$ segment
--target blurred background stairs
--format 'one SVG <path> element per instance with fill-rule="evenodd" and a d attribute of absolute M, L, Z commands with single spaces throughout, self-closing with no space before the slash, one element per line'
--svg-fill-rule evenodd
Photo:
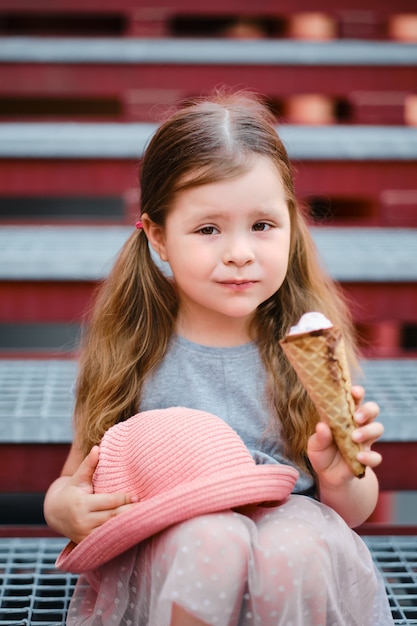
<path fill-rule="evenodd" d="M 164 115 L 183 101 L 211 91 L 215 86 L 246 87 L 261 92 L 276 117 L 277 126 L 294 164 L 297 196 L 306 209 L 323 265 L 341 286 L 350 304 L 362 353 L 363 379 L 368 398 L 379 402 L 386 434 L 377 446 L 385 456 L 378 473 L 382 489 L 377 511 L 359 531 L 364 536 L 385 579 L 396 624 L 417 624 L 417 36 L 417 8 L 415 0 L 342 0 L 336 5 L 330 0 L 291 0 L 226 1 L 171 0 L 0 0 L 0 537 L 0 571 L 4 574 L 0 591 L 0 624 L 62 624 L 75 579 L 56 572 L 52 563 L 63 541 L 46 528 L 42 513 L 43 496 L 50 482 L 58 475 L 69 448 L 77 347 L 81 321 L 99 285 L 138 218 L 137 172 L 145 145 Z M 17 563 L 24 562 L 25 575 Z"/>

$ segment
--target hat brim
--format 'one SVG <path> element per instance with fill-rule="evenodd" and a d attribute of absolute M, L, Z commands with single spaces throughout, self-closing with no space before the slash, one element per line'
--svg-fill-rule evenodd
<path fill-rule="evenodd" d="M 284 465 L 255 465 L 248 470 L 240 468 L 226 474 L 220 472 L 206 477 L 201 477 L 188 483 L 183 483 L 168 492 L 161 493 L 145 501 L 133 504 L 131 508 L 110 519 L 77 544 L 70 541 L 57 558 L 56 567 L 61 570 L 79 573 L 94 569 L 107 562 L 135 545 L 170 526 L 196 516 L 246 505 L 285 500 L 291 492 L 298 477 L 298 472 L 294 468 Z"/>

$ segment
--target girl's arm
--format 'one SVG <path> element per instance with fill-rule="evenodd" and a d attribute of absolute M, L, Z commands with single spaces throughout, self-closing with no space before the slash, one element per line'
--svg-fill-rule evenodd
<path fill-rule="evenodd" d="M 87 457 L 83 459 L 81 451 L 73 444 L 60 476 L 50 486 L 46 494 L 44 504 L 44 515 L 48 526 L 59 533 L 78 543 L 89 534 L 95 528 L 132 505 L 135 500 L 128 494 L 119 493 L 107 494 L 93 494 L 92 478 L 98 461 L 98 446 L 94 446 Z"/>
<path fill-rule="evenodd" d="M 366 521 L 376 506 L 379 490 L 377 478 L 372 468 L 376 467 L 382 460 L 381 455 L 371 449 L 372 444 L 383 434 L 383 426 L 378 422 L 374 421 L 379 412 L 379 407 L 373 402 L 368 402 L 359 406 L 355 414 L 355 418 L 359 426 L 352 435 L 356 441 L 362 444 L 363 449 L 358 458 L 366 467 L 365 477 L 359 479 L 355 477 L 341 456 L 335 444 L 329 427 L 322 422 L 317 424 L 316 431 L 309 439 L 308 448 L 308 455 L 311 463 L 317 475 L 320 500 L 332 508 L 341 515 L 349 526 L 354 527 Z M 362 401 L 364 393 L 363 387 L 355 386 L 352 390 L 357 406 Z"/>

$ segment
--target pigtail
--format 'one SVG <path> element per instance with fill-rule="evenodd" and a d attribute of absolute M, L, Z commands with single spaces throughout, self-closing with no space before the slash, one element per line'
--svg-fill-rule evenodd
<path fill-rule="evenodd" d="M 177 298 L 173 286 L 157 267 L 151 257 L 147 239 L 143 231 L 137 229 L 126 242 L 119 255 L 110 274 L 99 290 L 92 312 L 87 321 L 80 358 L 75 411 L 75 426 L 78 443 L 85 453 L 95 444 L 100 441 L 105 431 L 112 425 L 129 417 L 137 412 L 144 378 L 163 357 L 173 330 L 177 309 Z"/>

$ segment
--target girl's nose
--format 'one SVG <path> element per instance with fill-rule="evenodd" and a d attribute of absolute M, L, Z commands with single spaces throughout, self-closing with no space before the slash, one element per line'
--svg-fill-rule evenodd
<path fill-rule="evenodd" d="M 226 264 L 233 264 L 240 267 L 253 262 L 255 259 L 255 254 L 253 249 L 246 237 L 237 237 L 228 241 L 223 256 L 223 262 Z"/>

